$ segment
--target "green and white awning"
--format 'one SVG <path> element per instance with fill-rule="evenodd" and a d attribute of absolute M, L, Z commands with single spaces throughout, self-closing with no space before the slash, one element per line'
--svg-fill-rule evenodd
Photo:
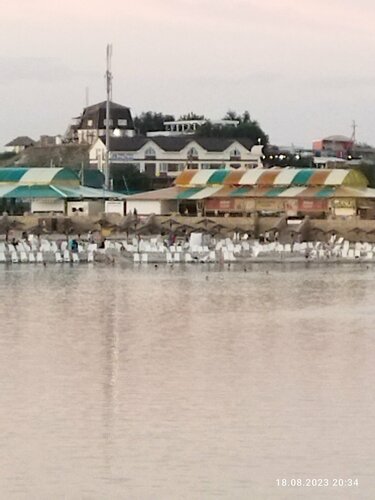
<path fill-rule="evenodd" d="M 98 189 L 81 186 L 78 176 L 72 170 L 64 168 L 0 168 L 0 198 L 4 198 L 8 199 L 12 198 L 23 199 L 46 198 L 65 199 L 125 199 L 125 195 L 104 189 Z"/>

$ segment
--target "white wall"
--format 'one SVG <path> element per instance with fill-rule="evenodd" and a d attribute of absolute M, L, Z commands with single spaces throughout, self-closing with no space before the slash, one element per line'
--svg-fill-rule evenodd
<path fill-rule="evenodd" d="M 128 199 L 126 203 L 126 213 L 134 212 L 134 207 L 139 215 L 148 215 L 152 214 L 159 215 L 169 214 L 177 211 L 177 201 L 173 200 L 165 200 L 161 201 L 155 200 L 130 200 Z"/>
<path fill-rule="evenodd" d="M 142 172 L 146 162 L 156 164 L 156 170 L 159 174 L 161 163 L 181 163 L 185 168 L 187 161 L 187 155 L 189 150 L 193 147 L 198 151 L 198 160 L 194 160 L 194 163 L 198 164 L 198 168 L 202 168 L 202 164 L 209 163 L 218 164 L 218 168 L 225 163 L 226 168 L 229 168 L 231 163 L 239 164 L 252 167 L 261 166 L 262 147 L 257 146 L 253 147 L 252 151 L 247 150 L 241 143 L 235 141 L 224 151 L 218 152 L 207 151 L 195 141 L 192 139 L 182 150 L 177 152 L 171 151 L 164 151 L 151 138 L 137 151 L 129 152 L 116 152 L 124 155 L 124 158 L 129 157 L 129 160 L 111 160 L 111 164 L 122 163 L 137 164 Z M 104 158 L 105 150 L 105 146 L 99 138 L 92 146 L 89 153 L 91 163 L 95 165 L 100 162 L 100 158 Z M 155 160 L 147 160 L 145 157 L 145 152 L 150 147 L 154 149 L 156 154 Z M 233 149 L 239 150 L 241 157 L 240 161 L 235 159 L 231 160 L 230 154 Z M 168 175 L 172 177 L 178 175 L 178 172 L 169 172 Z"/>
<path fill-rule="evenodd" d="M 114 213 L 122 215 L 124 215 L 124 203 L 123 201 L 113 200 L 109 200 L 105 202 L 105 213 Z"/>
<path fill-rule="evenodd" d="M 63 199 L 55 199 L 51 198 L 51 199 L 45 198 L 47 199 L 33 199 L 31 202 L 31 213 L 48 213 L 52 212 L 65 213 L 65 203 Z"/>
<path fill-rule="evenodd" d="M 101 214 L 104 210 L 104 201 L 74 201 L 68 202 L 67 211 L 67 216 L 82 215 L 97 215 Z"/>

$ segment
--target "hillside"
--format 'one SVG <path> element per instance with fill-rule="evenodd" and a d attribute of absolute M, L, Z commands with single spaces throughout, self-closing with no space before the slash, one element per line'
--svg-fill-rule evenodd
<path fill-rule="evenodd" d="M 64 144 L 62 145 L 58 145 L 45 147 L 37 146 L 30 147 L 21 153 L 11 158 L 0 160 L 0 167 L 13 166 L 44 167 L 48 167 L 52 166 L 57 167 L 62 166 L 70 168 L 75 168 L 88 167 L 89 163 L 89 145 Z"/>

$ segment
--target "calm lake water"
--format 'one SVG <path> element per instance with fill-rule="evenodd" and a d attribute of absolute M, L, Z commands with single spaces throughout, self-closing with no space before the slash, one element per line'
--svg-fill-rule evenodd
<path fill-rule="evenodd" d="M 375 498 L 375 269 L 360 265 L 308 267 L 301 265 L 253 265 L 246 268 L 166 267 L 57 267 L 12 266 L 0 268 L 1 333 L 0 338 L 0 499 L 206 499 Z M 278 488 L 277 478 L 359 479 L 359 486 Z"/>

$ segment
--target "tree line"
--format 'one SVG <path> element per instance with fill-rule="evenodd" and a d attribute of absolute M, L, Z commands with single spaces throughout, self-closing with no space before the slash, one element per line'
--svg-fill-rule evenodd
<path fill-rule="evenodd" d="M 245 111 L 241 114 L 236 113 L 235 111 L 229 110 L 222 119 L 239 121 L 237 126 L 227 125 L 221 125 L 215 124 L 208 120 L 196 130 L 195 135 L 201 137 L 243 138 L 247 138 L 252 140 L 256 143 L 267 145 L 269 141 L 268 135 L 263 130 L 258 122 L 252 119 L 249 112 Z M 134 119 L 135 129 L 139 135 L 145 135 L 149 132 L 155 132 L 164 130 L 164 122 L 169 121 L 176 121 L 175 116 L 158 112 L 147 111 L 142 113 Z M 206 120 L 205 116 L 191 111 L 190 113 L 180 116 L 177 120 Z"/>

